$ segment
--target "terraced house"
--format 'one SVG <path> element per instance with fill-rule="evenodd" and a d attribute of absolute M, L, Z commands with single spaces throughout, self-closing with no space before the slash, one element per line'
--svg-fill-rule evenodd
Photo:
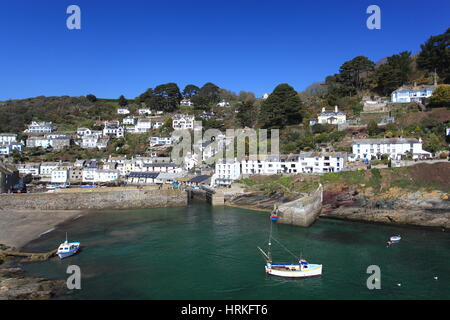
<path fill-rule="evenodd" d="M 422 139 L 410 138 L 384 138 L 382 139 L 354 139 L 352 145 L 353 153 L 356 157 L 356 159 L 362 160 L 375 158 L 380 159 L 383 154 L 387 154 L 390 159 L 397 160 L 410 156 L 414 159 L 427 158 L 431 157 L 432 154 L 422 149 Z"/>

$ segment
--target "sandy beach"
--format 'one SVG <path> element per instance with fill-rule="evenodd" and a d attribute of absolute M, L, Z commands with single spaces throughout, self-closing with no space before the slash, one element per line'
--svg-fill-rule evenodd
<path fill-rule="evenodd" d="M 81 215 L 83 211 L 73 210 L 61 210 L 43 211 L 35 210 L 31 211 L 25 210 L 0 210 L 0 243 L 14 248 L 19 250 L 29 242 L 37 238 L 42 234 L 50 230 L 60 224 L 68 220 L 73 219 Z"/>

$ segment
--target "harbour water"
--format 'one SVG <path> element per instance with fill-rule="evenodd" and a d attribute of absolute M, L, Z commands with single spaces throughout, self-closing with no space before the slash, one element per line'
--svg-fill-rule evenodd
<path fill-rule="evenodd" d="M 71 241 L 81 241 L 85 248 L 78 255 L 62 260 L 56 258 L 43 262 L 25 264 L 23 268 L 32 275 L 56 279 L 67 279 L 66 269 L 70 265 L 78 265 L 81 269 L 81 290 L 75 290 L 72 294 L 57 298 L 66 299 L 277 299 L 450 299 L 450 233 L 446 231 L 399 227 L 344 221 L 320 219 L 310 229 L 279 224 L 274 225 L 273 236 L 294 254 L 314 263 L 323 263 L 323 276 L 305 279 L 288 279 L 269 276 L 264 273 L 264 261 L 256 246 L 267 247 L 270 225 L 269 214 L 237 208 L 223 207 L 212 207 L 203 203 L 195 202 L 187 207 L 118 211 L 107 211 L 88 214 L 58 227 L 53 231 L 45 234 L 25 247 L 26 251 L 49 251 L 64 241 L 66 231 Z M 381 270 L 381 290 L 369 290 L 365 284 L 369 276 L 366 272 L 369 265 L 378 265 Z M 273 243 L 273 263 L 293 263 L 296 258 L 276 243 Z M 386 242 L 393 234 L 401 234 L 402 241 L 387 249 Z"/>

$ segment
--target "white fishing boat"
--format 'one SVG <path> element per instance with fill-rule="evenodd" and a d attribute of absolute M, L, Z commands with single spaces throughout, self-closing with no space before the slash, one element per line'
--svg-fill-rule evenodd
<path fill-rule="evenodd" d="M 279 241 L 272 237 L 272 224 L 269 238 L 268 249 L 267 253 L 265 252 L 259 247 L 258 248 L 266 260 L 265 271 L 268 274 L 281 277 L 297 278 L 301 278 L 317 276 L 321 276 L 322 272 L 322 264 L 311 264 L 303 259 L 299 259 L 298 263 L 290 264 L 272 264 L 271 248 L 272 240 Z M 296 256 L 280 243 L 279 243 L 282 247 L 294 256 Z"/>
<path fill-rule="evenodd" d="M 399 242 L 401 240 L 401 236 L 399 235 L 394 235 L 396 236 L 392 236 L 391 235 L 390 240 L 392 243 Z"/>
<path fill-rule="evenodd" d="M 57 254 L 61 260 L 62 259 L 71 256 L 75 254 L 79 251 L 80 246 L 80 242 L 68 242 L 67 237 L 67 233 L 66 236 L 66 241 L 59 246 L 57 252 Z"/>

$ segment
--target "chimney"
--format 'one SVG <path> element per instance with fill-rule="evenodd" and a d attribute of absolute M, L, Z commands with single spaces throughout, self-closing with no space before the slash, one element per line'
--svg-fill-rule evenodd
<path fill-rule="evenodd" d="M 335 105 L 335 110 L 336 114 L 338 111 L 338 107 L 339 106 Z"/>

